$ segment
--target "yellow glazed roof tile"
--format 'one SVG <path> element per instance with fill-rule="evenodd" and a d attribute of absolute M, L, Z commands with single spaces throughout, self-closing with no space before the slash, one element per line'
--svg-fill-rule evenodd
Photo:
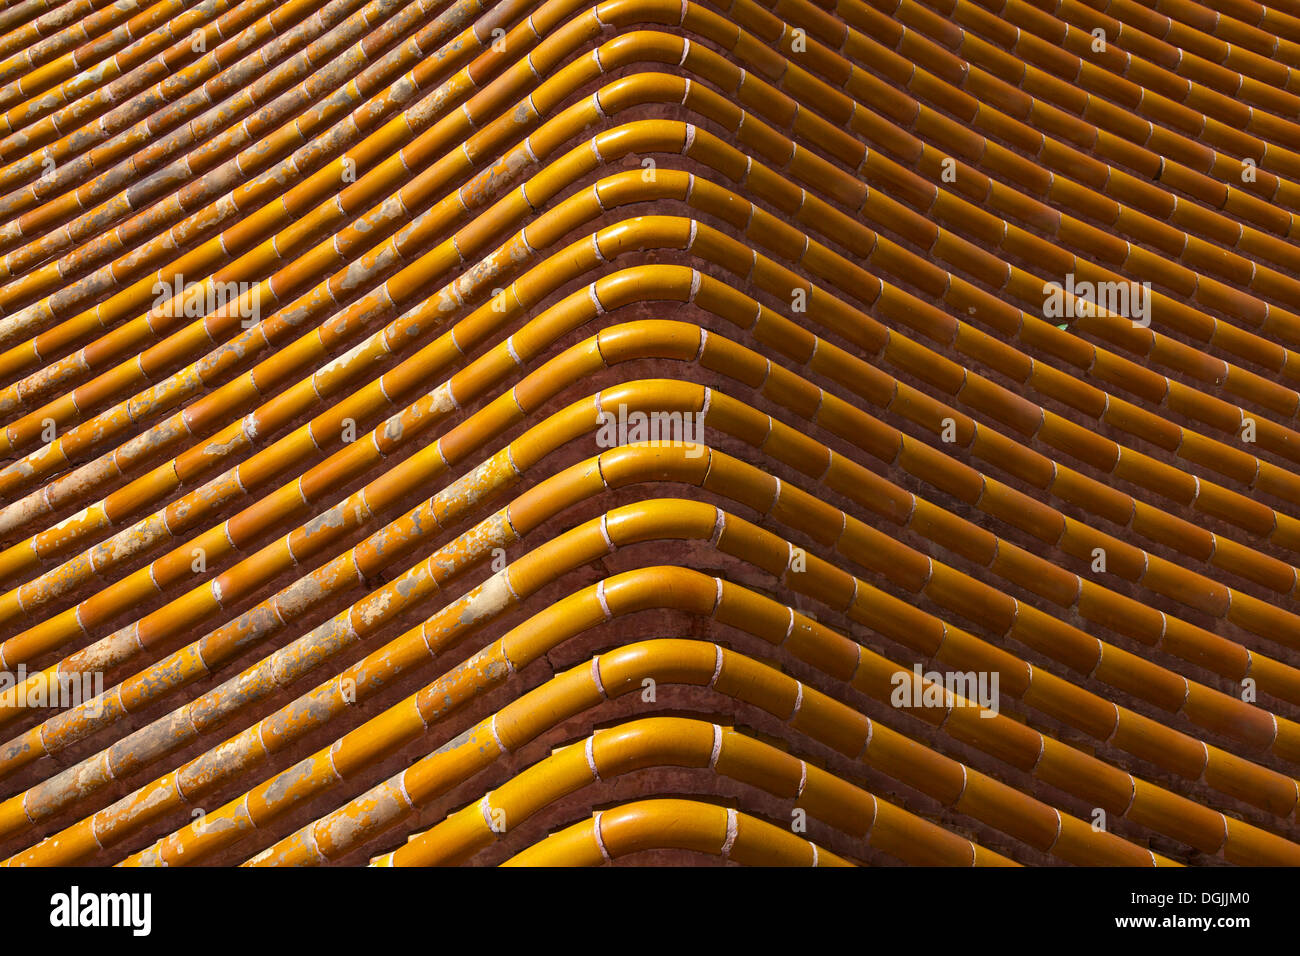
<path fill-rule="evenodd" d="M 1297 865 L 1300 754 L 1300 283 L 1292 238 L 1300 205 L 1300 20 L 1243 0 L 1218 15 L 1195 3 L 1085 5 L 971 0 L 500 0 L 316 0 L 130 4 L 73 3 L 0 9 L 0 735 L 0 854 L 7 865 L 596 865 L 624 860 L 782 865 Z"/>

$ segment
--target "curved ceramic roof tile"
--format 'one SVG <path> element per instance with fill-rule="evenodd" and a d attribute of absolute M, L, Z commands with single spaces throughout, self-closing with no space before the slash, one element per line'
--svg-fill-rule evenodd
<path fill-rule="evenodd" d="M 166 0 L 153 4 L 75 1 L 0 10 L 0 661 L 16 689 L 0 698 L 0 852 L 9 864 L 601 864 L 625 857 L 794 864 L 1299 864 L 1300 745 L 1300 359 L 1300 260 L 1291 243 L 1300 206 L 1300 20 L 1261 5 L 1003 0 L 454 0 Z M 619 779 L 633 772 L 660 798 L 629 803 Z"/>

